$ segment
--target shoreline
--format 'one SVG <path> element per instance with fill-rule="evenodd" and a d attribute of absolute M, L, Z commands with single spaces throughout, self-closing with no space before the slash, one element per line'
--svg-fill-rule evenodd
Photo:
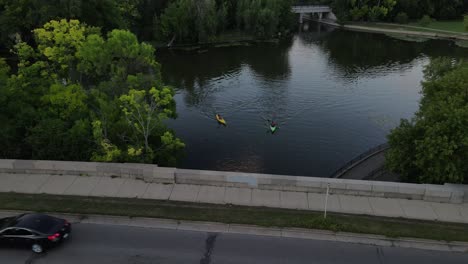
<path fill-rule="evenodd" d="M 455 41 L 468 41 L 468 34 L 459 33 L 461 34 L 453 33 L 446 33 L 439 30 L 435 30 L 432 33 L 429 28 L 428 31 L 417 31 L 405 30 L 382 28 L 377 25 L 373 26 L 368 26 L 364 23 L 359 25 L 351 24 L 345 24 L 341 25 L 333 21 L 321 20 L 322 21 L 314 20 L 316 22 L 340 28 L 353 31 L 373 33 L 378 33 L 388 35 L 392 34 L 410 37 L 421 37 L 429 39 L 439 39 Z M 415 29 L 415 27 L 410 27 Z"/>
<path fill-rule="evenodd" d="M 233 38 L 228 40 L 224 39 L 207 42 L 191 43 L 184 43 L 168 46 L 162 43 L 148 42 L 157 49 L 171 50 L 190 51 L 195 51 L 210 48 L 229 47 L 248 46 L 260 43 L 268 43 L 277 44 L 284 40 L 289 39 L 292 34 L 288 34 L 281 37 L 271 38 L 258 38 L 252 37 L 245 35 Z"/>
<path fill-rule="evenodd" d="M 230 41 L 208 42 L 201 43 L 185 44 L 181 44 L 169 46 L 157 45 L 152 45 L 157 49 L 169 50 L 190 51 L 194 51 L 201 50 L 209 48 L 228 47 L 249 46 L 253 44 L 262 43 L 278 43 L 282 40 L 278 39 L 270 39 L 262 40 L 238 40 Z"/>

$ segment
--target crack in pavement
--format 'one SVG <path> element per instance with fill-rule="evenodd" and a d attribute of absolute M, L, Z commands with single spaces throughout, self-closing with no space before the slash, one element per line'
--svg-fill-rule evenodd
<path fill-rule="evenodd" d="M 217 233 L 210 233 L 212 234 L 208 234 L 208 236 L 205 242 L 205 252 L 202 259 L 200 260 L 200 264 L 210 264 L 211 262 L 211 256 L 213 252 L 216 240 L 216 239 L 218 235 Z"/>
<path fill-rule="evenodd" d="M 378 260 L 379 260 L 379 264 L 385 264 L 385 257 L 383 253 L 383 249 L 380 247 L 376 247 Z"/>

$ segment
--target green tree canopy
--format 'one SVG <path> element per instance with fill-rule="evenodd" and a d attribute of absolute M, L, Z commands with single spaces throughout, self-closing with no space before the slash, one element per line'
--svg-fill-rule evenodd
<path fill-rule="evenodd" d="M 160 26 L 160 32 L 164 40 L 169 40 L 174 37 L 179 41 L 194 42 L 202 42 L 209 41 L 217 35 L 225 30 L 239 30 L 263 38 L 270 38 L 280 32 L 283 33 L 288 31 L 292 28 L 294 21 L 294 16 L 291 10 L 293 1 L 287 0 L 241 0 L 237 1 L 227 0 L 222 1 L 210 0 L 176 0 L 171 2 L 157 21 Z"/>
<path fill-rule="evenodd" d="M 428 183 L 461 183 L 465 181 L 468 173 L 468 63 L 454 61 L 450 59 L 434 59 L 425 70 L 425 80 L 423 84 L 423 97 L 420 103 L 420 108 L 415 117 L 411 121 L 402 120 L 400 126 L 394 129 L 388 137 L 391 148 L 387 155 L 387 164 L 390 169 L 402 175 L 404 180 L 413 182 Z"/>
<path fill-rule="evenodd" d="M 449 1 L 439 0 L 398 0 L 394 10 L 395 10 L 394 14 L 397 14 L 399 12 L 406 12 L 411 19 L 419 19 L 426 15 L 434 18 L 443 20 L 446 19 L 455 19 L 460 17 L 463 13 L 467 11 L 466 8 L 468 8 L 468 1 L 464 7 L 464 0 L 453 0 Z"/>
<path fill-rule="evenodd" d="M 361 21 L 374 21 L 386 19 L 389 14 L 393 9 L 397 3 L 397 0 L 335 0 L 332 4 L 333 9 L 339 20 L 346 21 L 346 20 Z"/>
<path fill-rule="evenodd" d="M 174 162 L 184 145 L 163 125 L 164 119 L 176 117 L 172 89 L 162 84 L 158 64 L 154 58 L 154 48 L 147 44 L 139 42 L 134 34 L 125 30 L 113 30 L 104 37 L 96 30 L 81 23 L 77 20 L 50 21 L 40 28 L 34 30 L 36 49 L 22 41 L 14 47 L 19 60 L 16 73 L 9 77 L 9 69 L 4 60 L 0 60 L 0 92 L 3 102 L 0 106 L 0 121 L 5 121 L 1 131 L 0 148 L 2 157 L 13 158 L 148 162 Z M 144 119 L 131 119 L 144 112 Z M 144 126 L 137 126 L 137 122 L 144 122 Z"/>
<path fill-rule="evenodd" d="M 116 28 L 130 28 L 133 24 L 129 20 L 139 18 L 133 5 L 137 5 L 138 1 L 120 0 L 49 0 L 45 1 L 41 0 L 0 0 L 0 39 L 2 44 L 6 46 L 12 46 L 19 39 L 30 43 L 34 36 L 30 33 L 33 29 L 42 27 L 47 22 L 53 19 L 77 19 L 89 25 L 102 28 L 106 32 Z"/>

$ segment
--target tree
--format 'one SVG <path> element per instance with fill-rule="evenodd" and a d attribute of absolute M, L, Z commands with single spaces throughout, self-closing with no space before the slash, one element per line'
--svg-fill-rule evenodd
<path fill-rule="evenodd" d="M 2 130 L 0 144 L 1 153 L 4 158 L 31 158 L 31 147 L 24 141 L 29 129 L 37 124 L 38 114 L 37 109 L 41 109 L 41 97 L 46 92 L 53 81 L 52 77 L 47 70 L 47 63 L 36 60 L 39 55 L 33 48 L 24 43 L 20 43 L 15 46 L 14 51 L 18 59 L 17 71 L 8 78 L 5 85 L 0 87 L 2 102 L 0 105 L 0 119 L 2 119 Z"/>
<path fill-rule="evenodd" d="M 9 113 L 7 105 L 9 104 L 9 94 L 10 96 L 9 86 L 7 85 L 10 73 L 10 69 L 5 60 L 6 59 L 0 58 L 0 123 L 2 124 L 0 127 L 0 146 L 4 146 L 0 151 L 0 156 L 4 157 L 12 153 L 9 153 L 12 149 L 11 143 L 16 143 L 16 140 L 14 138 L 14 123 L 9 118 Z"/>
<path fill-rule="evenodd" d="M 221 13 L 218 12 L 215 0 L 176 0 L 170 4 L 161 16 L 160 21 L 162 34 L 167 39 L 174 37 L 181 41 L 204 42 L 210 40 L 217 32 L 219 19 L 219 15 L 223 15 L 222 10 L 225 7 L 220 5 Z"/>
<path fill-rule="evenodd" d="M 167 164 L 173 166 L 177 163 L 177 159 L 180 154 L 180 150 L 185 148 L 185 145 L 180 139 L 176 138 L 172 132 L 166 131 L 160 138 L 162 145 L 160 149 L 156 154 L 156 159 L 161 161 L 165 164 Z"/>
<path fill-rule="evenodd" d="M 419 24 L 420 26 L 427 27 L 432 21 L 432 19 L 427 15 L 425 15 L 420 19 Z"/>
<path fill-rule="evenodd" d="M 374 21 L 386 19 L 388 15 L 393 9 L 398 2 L 395 0 L 337 0 L 332 4 L 334 12 L 336 9 L 336 13 L 340 21 L 345 21 L 349 19 L 356 21 Z"/>
<path fill-rule="evenodd" d="M 400 12 L 404 12 L 408 14 L 409 18 L 414 19 L 420 19 L 423 15 L 427 15 L 436 19 L 455 19 L 460 17 L 466 10 L 463 5 L 463 0 L 453 0 L 449 1 L 439 0 L 403 0 L 398 1 L 394 9 L 395 10 L 394 15 Z"/>
<path fill-rule="evenodd" d="M 156 26 L 160 26 L 159 32 L 163 39 L 168 41 L 174 38 L 179 41 L 192 42 L 202 42 L 211 41 L 216 35 L 229 30 L 237 30 L 263 38 L 269 38 L 279 33 L 287 33 L 294 27 L 294 14 L 290 11 L 294 0 L 241 0 L 237 1 L 233 0 L 175 0 L 166 8 L 160 18 L 156 17 L 153 21 Z"/>
<path fill-rule="evenodd" d="M 165 39 L 169 39 L 175 37 L 180 40 L 189 40 L 194 41 L 196 32 L 194 26 L 193 14 L 192 13 L 194 8 L 193 4 L 191 0 L 176 0 L 178 1 L 171 2 L 162 15 L 160 19 L 161 31 L 162 34 Z"/>
<path fill-rule="evenodd" d="M 435 59 L 425 70 L 425 80 L 423 84 L 423 98 L 420 103 L 420 108 L 415 117 L 410 121 L 402 120 L 400 126 L 394 129 L 389 136 L 389 143 L 391 147 L 386 157 L 387 165 L 390 169 L 402 175 L 404 180 L 413 182 L 442 184 L 447 182 L 456 183 L 465 182 L 468 171 L 468 121 L 468 62 L 458 62 L 448 59 Z"/>
<path fill-rule="evenodd" d="M 69 81 L 72 79 L 72 75 L 75 70 L 76 61 L 75 54 L 84 42 L 85 38 L 86 27 L 77 20 L 72 20 L 68 21 L 64 19 L 58 21 L 53 20 L 47 23 L 42 28 L 34 29 L 35 38 L 39 52 L 46 57 L 53 67 L 55 73 Z"/>
<path fill-rule="evenodd" d="M 400 24 L 407 24 L 408 22 L 408 15 L 406 13 L 402 12 L 400 12 L 400 14 L 399 12 L 395 18 L 395 22 L 396 22 Z"/>
<path fill-rule="evenodd" d="M 102 0 L 98 1 L 90 0 L 50 0 L 46 1 L 40 0 L 0 0 L 0 39 L 2 44 L 6 47 L 11 48 L 19 39 L 31 44 L 34 36 L 30 33 L 33 29 L 41 27 L 47 22 L 53 19 L 76 19 L 93 26 L 102 28 L 106 32 L 116 28 L 127 28 L 131 25 L 136 23 L 138 16 L 135 12 L 134 1 L 124 0 Z"/>
<path fill-rule="evenodd" d="M 236 17 L 238 29 L 243 30 L 263 38 L 272 36 L 279 32 L 286 33 L 292 28 L 293 19 L 293 15 L 291 12 L 292 1 L 286 0 L 242 0 L 237 3 Z"/>
<path fill-rule="evenodd" d="M 93 133 L 93 137 L 96 142 L 98 146 L 96 150 L 92 153 L 91 160 L 101 162 L 115 162 L 120 160 L 122 156 L 122 152 L 116 145 L 112 144 L 108 138 L 104 134 L 102 124 L 100 120 L 96 120 L 92 122 Z"/>
<path fill-rule="evenodd" d="M 32 159 L 39 159 L 79 160 L 88 160 L 93 147 L 91 136 L 91 127 L 89 119 L 89 110 L 86 102 L 87 96 L 81 85 L 77 84 L 64 85 L 60 83 L 53 83 L 41 98 L 38 110 L 36 112 L 35 123 L 28 132 L 26 139 L 32 150 Z"/>
<path fill-rule="evenodd" d="M 155 59 L 153 46 L 139 42 L 134 34 L 125 30 L 113 30 L 104 37 L 98 31 L 75 20 L 61 20 L 47 22 L 43 28 L 34 30 L 36 49 L 22 41 L 15 46 L 15 52 L 18 58 L 17 72 L 9 77 L 9 70 L 4 61 L 0 59 L 0 118 L 2 122 L 0 144 L 0 156 L 8 158 L 19 158 L 75 160 L 157 162 L 164 166 L 164 162 L 174 162 L 183 145 L 162 123 L 167 118 L 176 118 L 172 89 L 161 84 L 160 66 Z M 144 109 L 145 119 L 136 120 L 132 119 Z M 168 133 L 172 134 L 172 142 L 165 142 L 168 138 Z M 136 121 L 147 126 L 136 126 Z"/>
<path fill-rule="evenodd" d="M 0 89 L 3 89 L 5 86 L 9 77 L 10 68 L 6 62 L 5 59 L 1 58 L 0 59 Z"/>
<path fill-rule="evenodd" d="M 77 67 L 84 79 L 88 80 L 87 88 L 90 89 L 99 84 L 109 96 L 119 96 L 128 91 L 128 79 L 139 74 L 142 84 L 149 88 L 156 83 L 160 82 L 161 77 L 160 72 L 160 66 L 154 57 L 154 49 L 151 45 L 144 43 L 139 43 L 135 35 L 128 31 L 124 30 L 114 30 L 108 33 L 107 40 L 96 34 L 89 35 L 76 53 L 76 57 L 79 61 Z M 111 82 L 106 84 L 103 80 Z"/>
<path fill-rule="evenodd" d="M 142 0 L 117 0 L 116 2 L 117 8 L 118 6 L 119 13 L 122 17 L 123 23 L 125 29 L 131 29 L 136 26 L 136 25 L 138 21 L 141 17 L 138 7 L 142 4 Z"/>
<path fill-rule="evenodd" d="M 171 107 L 173 103 L 172 96 L 173 96 L 171 88 L 165 87 L 159 90 L 153 87 L 148 93 L 144 90 L 130 90 L 128 94 L 123 95 L 119 98 L 122 110 L 129 125 L 134 129 L 135 135 L 134 142 L 138 151 L 145 155 L 144 160 L 151 160 L 154 158 L 152 149 L 149 142 L 150 138 L 159 125 L 161 127 L 161 122 L 173 114 Z"/>

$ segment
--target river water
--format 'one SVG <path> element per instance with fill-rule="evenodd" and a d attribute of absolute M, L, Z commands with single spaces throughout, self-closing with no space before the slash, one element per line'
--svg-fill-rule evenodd
<path fill-rule="evenodd" d="M 459 48 L 449 41 L 434 40 L 421 43 L 402 41 L 378 34 L 345 31 L 315 24 L 308 31 L 296 34 L 292 39 L 275 44 L 267 43 L 238 47 L 214 47 L 202 52 L 158 51 L 157 56 L 162 65 L 163 80 L 176 88 L 178 118 L 167 123 L 186 144 L 186 154 L 178 166 L 182 168 L 251 172 L 322 177 L 327 177 L 344 163 L 372 147 L 384 143 L 391 128 L 396 126 L 401 118 L 411 118 L 417 110 L 423 76 L 423 67 L 429 63 L 430 59 L 438 56 L 467 57 L 468 49 Z M 274 134 L 268 133 L 267 119 L 274 119 L 279 125 L 279 130 Z M 221 113 L 228 123 L 227 127 L 219 126 L 213 117 L 216 112 Z"/>

